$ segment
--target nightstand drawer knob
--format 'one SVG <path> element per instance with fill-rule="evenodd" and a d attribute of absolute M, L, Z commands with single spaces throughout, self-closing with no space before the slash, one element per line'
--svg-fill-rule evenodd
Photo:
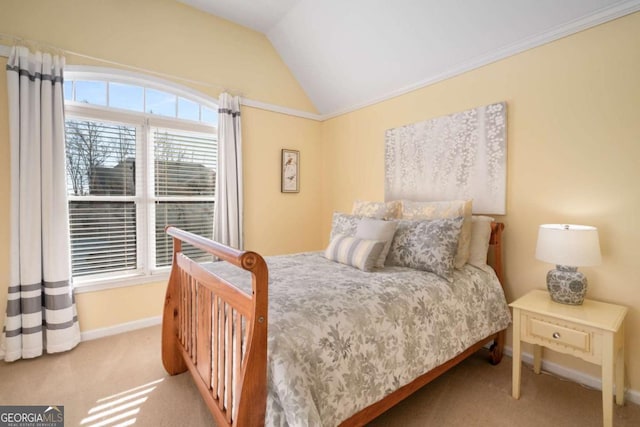
<path fill-rule="evenodd" d="M 559 339 L 561 337 L 560 333 L 556 332 L 555 331 L 552 335 L 553 338 L 555 339 Z"/>

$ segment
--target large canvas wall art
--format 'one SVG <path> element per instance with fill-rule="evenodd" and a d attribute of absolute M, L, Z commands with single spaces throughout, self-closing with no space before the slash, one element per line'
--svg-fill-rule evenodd
<path fill-rule="evenodd" d="M 463 199 L 473 199 L 473 212 L 479 214 L 506 214 L 506 102 L 500 102 L 388 130 L 385 134 L 385 200 L 406 199 L 420 201 Z"/>

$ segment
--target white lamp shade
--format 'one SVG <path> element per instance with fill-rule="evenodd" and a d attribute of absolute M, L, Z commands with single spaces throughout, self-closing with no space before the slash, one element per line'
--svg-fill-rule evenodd
<path fill-rule="evenodd" d="M 597 228 L 591 226 L 560 224 L 542 224 L 539 229 L 536 251 L 536 258 L 540 260 L 558 265 L 575 267 L 596 265 L 601 263 L 601 257 L 598 233 Z"/>

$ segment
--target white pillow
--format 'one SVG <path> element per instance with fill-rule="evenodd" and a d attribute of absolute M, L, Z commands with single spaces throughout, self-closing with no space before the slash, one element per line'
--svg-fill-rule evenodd
<path fill-rule="evenodd" d="M 495 219 L 487 216 L 474 216 L 472 218 L 471 236 L 470 243 L 470 252 L 468 262 L 469 264 L 488 272 L 492 268 L 487 263 L 487 256 L 491 232 L 491 224 Z"/>
<path fill-rule="evenodd" d="M 370 218 L 362 218 L 358 224 L 355 236 L 357 238 L 381 241 L 385 242 L 384 246 L 374 266 L 381 268 L 384 267 L 385 261 L 389 251 L 397 226 L 397 222 L 393 221 L 387 221 Z"/>
<path fill-rule="evenodd" d="M 472 200 L 459 200 L 443 201 L 421 202 L 402 200 L 402 219 L 413 220 L 421 220 L 463 217 L 463 221 L 454 262 L 454 267 L 458 269 L 462 268 L 468 261 L 470 248 L 472 207 Z"/>
<path fill-rule="evenodd" d="M 364 271 L 371 271 L 373 268 L 384 246 L 384 242 L 375 240 L 360 239 L 340 234 L 337 234 L 331 241 L 325 252 L 325 257 L 330 260 L 354 267 Z"/>

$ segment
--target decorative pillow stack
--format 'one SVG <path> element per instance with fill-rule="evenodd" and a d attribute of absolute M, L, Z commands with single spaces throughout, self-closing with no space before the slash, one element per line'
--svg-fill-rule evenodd
<path fill-rule="evenodd" d="M 472 200 L 465 200 L 418 202 L 404 200 L 400 202 L 377 202 L 355 201 L 351 215 L 337 212 L 333 214 L 330 243 L 324 255 L 329 259 L 367 271 L 386 266 L 402 266 L 432 272 L 452 282 L 454 268 L 461 268 L 467 263 L 486 271 L 491 268 L 487 264 L 487 254 L 493 218 L 482 216 L 472 216 Z"/>
<path fill-rule="evenodd" d="M 454 262 L 455 268 L 459 269 L 463 267 L 467 261 L 469 257 L 471 234 L 472 200 L 466 200 L 441 201 L 427 202 L 419 202 L 403 200 L 401 213 L 402 219 L 413 220 L 423 220 L 443 218 L 450 218 L 463 217 L 463 221 Z"/>
<path fill-rule="evenodd" d="M 324 255 L 329 259 L 357 267 L 365 271 L 369 271 L 352 264 L 339 259 L 332 255 L 328 255 L 331 247 L 336 239 L 346 237 L 354 237 L 362 240 L 382 242 L 382 249 L 369 255 L 377 255 L 373 261 L 375 267 L 383 267 L 398 223 L 391 221 L 387 221 L 336 212 L 333 215 L 332 228 L 330 236 L 330 245 Z"/>

